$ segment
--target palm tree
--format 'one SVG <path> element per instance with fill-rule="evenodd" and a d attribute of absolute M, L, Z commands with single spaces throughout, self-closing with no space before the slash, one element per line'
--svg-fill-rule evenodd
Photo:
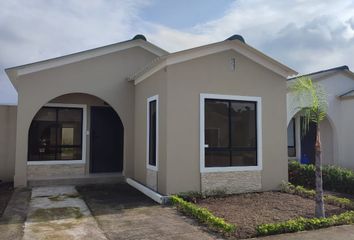
<path fill-rule="evenodd" d="M 312 122 L 316 124 L 316 131 L 315 154 L 315 168 L 316 190 L 315 200 L 316 204 L 315 209 L 315 216 L 319 218 L 325 216 L 323 193 L 322 168 L 322 154 L 320 132 L 320 122 L 325 118 L 327 111 L 328 107 L 327 98 L 327 94 L 323 87 L 320 84 L 312 82 L 311 78 L 307 77 L 300 77 L 290 86 L 290 90 L 292 91 L 301 111 L 304 121 L 304 132 L 308 131 L 309 127 L 309 123 Z"/>

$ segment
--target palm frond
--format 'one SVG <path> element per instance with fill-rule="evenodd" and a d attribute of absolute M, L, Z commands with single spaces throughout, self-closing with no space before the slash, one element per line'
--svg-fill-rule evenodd
<path fill-rule="evenodd" d="M 304 117 L 304 131 L 308 130 L 310 122 L 318 124 L 325 118 L 328 110 L 327 93 L 321 84 L 315 83 L 308 77 L 300 77 L 290 86 L 290 90 L 294 93 L 295 100 L 297 101 L 303 117 Z"/>

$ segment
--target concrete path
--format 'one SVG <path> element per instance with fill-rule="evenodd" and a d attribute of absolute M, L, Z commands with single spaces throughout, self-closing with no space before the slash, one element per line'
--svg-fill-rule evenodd
<path fill-rule="evenodd" d="M 90 211 L 73 186 L 58 186 L 54 187 L 39 187 L 33 188 L 26 223 L 25 221 L 23 240 L 62 240 L 82 240 L 86 239 L 107 240 L 107 239 L 92 216 Z"/>
<path fill-rule="evenodd" d="M 18 240 L 22 239 L 23 235 L 23 226 L 25 222 L 27 214 L 28 209 L 28 205 L 31 194 L 31 190 L 26 188 L 16 189 L 12 195 L 10 200 L 4 212 L 2 217 L 0 219 L 0 239 L 14 240 Z"/>
<path fill-rule="evenodd" d="M 105 233 L 109 240 L 142 240 L 170 240 L 174 239 L 179 240 L 208 240 L 217 239 L 217 237 L 212 235 L 189 218 L 183 216 L 177 213 L 176 210 L 170 207 L 164 207 L 155 203 L 150 199 L 135 189 L 124 183 L 125 184 L 99 185 L 95 185 L 78 187 L 78 191 L 84 198 L 98 222 L 100 227 Z"/>
<path fill-rule="evenodd" d="M 259 240 L 354 240 L 354 225 L 345 225 L 343 226 L 339 226 L 322 229 L 311 231 L 298 232 L 296 233 L 283 234 L 271 236 L 260 238 L 256 238 Z"/>

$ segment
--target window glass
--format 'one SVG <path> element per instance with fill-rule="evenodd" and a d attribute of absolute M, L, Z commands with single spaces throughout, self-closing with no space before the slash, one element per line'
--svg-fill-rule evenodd
<path fill-rule="evenodd" d="M 212 151 L 206 150 L 205 157 L 205 167 L 225 167 L 230 166 L 230 152 L 226 150 L 227 151 Z"/>
<path fill-rule="evenodd" d="M 32 121 L 29 133 L 29 161 L 68 160 L 82 160 L 82 109 L 76 108 L 42 107 Z"/>
<path fill-rule="evenodd" d="M 219 167 L 242 166 L 257 166 L 257 127 L 256 120 L 257 116 L 256 111 L 256 102 L 227 100 L 207 99 L 205 101 L 205 167 Z"/>
<path fill-rule="evenodd" d="M 206 100 L 205 103 L 205 144 L 211 147 L 229 147 L 229 102 L 220 100 Z"/>
<path fill-rule="evenodd" d="M 256 104 L 252 102 L 239 102 L 233 101 L 231 104 L 231 141 L 232 147 L 256 147 Z"/>
<path fill-rule="evenodd" d="M 232 151 L 232 158 L 231 156 L 232 161 L 231 166 L 257 166 L 257 154 L 255 150 L 251 151 Z"/>
<path fill-rule="evenodd" d="M 149 165 L 156 166 L 156 119 L 156 109 L 157 111 L 156 107 L 157 101 L 155 100 L 149 102 Z"/>

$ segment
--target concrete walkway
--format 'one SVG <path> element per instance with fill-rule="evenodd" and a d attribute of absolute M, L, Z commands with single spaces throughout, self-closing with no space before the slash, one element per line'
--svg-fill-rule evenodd
<path fill-rule="evenodd" d="M 109 240 L 181 240 L 208 240 L 217 239 L 217 237 L 209 233 L 192 219 L 178 214 L 176 210 L 170 207 L 165 207 L 157 204 L 137 190 L 126 184 L 117 184 L 95 185 L 78 187 L 78 191 L 84 197 L 99 225 L 106 235 Z"/>
<path fill-rule="evenodd" d="M 90 211 L 84 201 L 81 199 L 74 186 L 60 186 L 55 187 L 39 187 L 33 188 L 26 223 L 25 221 L 23 240 L 62 240 L 82 240 L 86 239 L 107 240 L 107 239 L 92 216 Z"/>
<path fill-rule="evenodd" d="M 0 239 L 15 240 L 21 240 L 23 236 L 23 226 L 25 222 L 27 214 L 30 196 L 31 196 L 31 190 L 26 188 L 22 188 L 20 189 L 16 189 L 13 194 L 4 212 L 2 217 L 0 217 Z"/>

